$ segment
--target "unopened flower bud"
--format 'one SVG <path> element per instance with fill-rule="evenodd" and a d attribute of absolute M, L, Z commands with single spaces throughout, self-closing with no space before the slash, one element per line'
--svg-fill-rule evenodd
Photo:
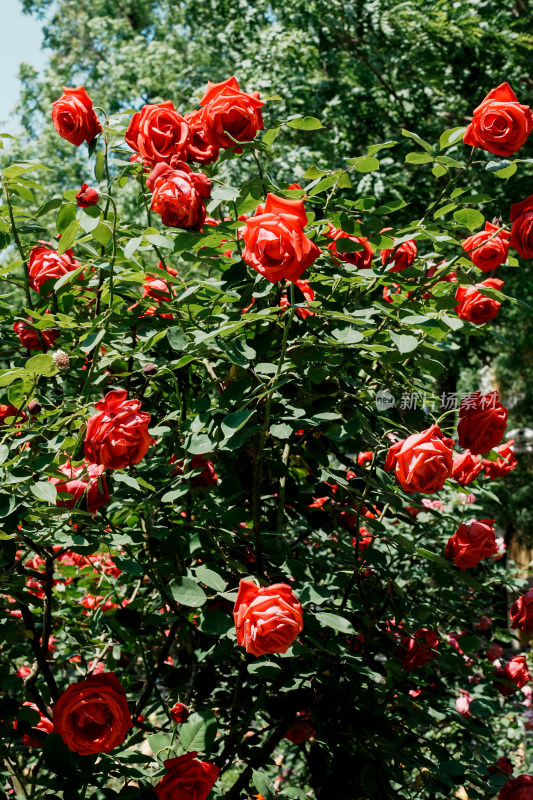
<path fill-rule="evenodd" d="M 155 364 L 151 362 L 150 362 L 145 365 L 145 366 L 143 370 L 143 374 L 147 377 L 152 377 L 156 375 L 158 371 L 158 370 Z"/>
<path fill-rule="evenodd" d="M 35 415 L 39 414 L 42 410 L 42 406 L 40 402 L 37 400 L 33 400 L 29 402 L 28 407 L 28 411 L 31 415 Z"/>

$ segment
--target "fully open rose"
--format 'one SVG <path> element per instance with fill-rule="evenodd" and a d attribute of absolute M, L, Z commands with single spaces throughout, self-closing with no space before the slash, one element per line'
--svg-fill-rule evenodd
<path fill-rule="evenodd" d="M 533 113 L 527 105 L 520 104 L 515 94 L 508 83 L 502 83 L 496 88 L 491 90 L 479 106 L 475 109 L 472 121 L 467 128 L 463 140 L 465 144 L 480 148 L 499 156 L 509 156 L 516 152 L 522 147 L 533 127 Z"/>
<path fill-rule="evenodd" d="M 382 265 L 387 268 L 387 272 L 400 272 L 411 266 L 415 261 L 417 254 L 417 248 L 416 241 L 412 240 L 408 240 L 398 245 L 395 244 L 394 248 L 381 250 L 380 256 Z M 385 228 L 380 232 L 383 234 L 391 230 L 391 228 Z"/>
<path fill-rule="evenodd" d="M 304 230 L 308 220 L 304 207 L 303 200 L 290 200 L 268 193 L 264 205 L 259 204 L 253 217 L 248 218 L 241 234 L 245 245 L 242 255 L 243 260 L 272 283 L 282 280 L 297 281 L 301 275 L 320 255 L 320 251 L 316 244 L 307 237 Z"/>
<path fill-rule="evenodd" d="M 460 318 L 472 322 L 473 324 L 480 325 L 492 320 L 496 317 L 501 306 L 500 302 L 483 294 L 483 287 L 493 288 L 500 291 L 503 286 L 503 281 L 498 279 L 488 279 L 480 283 L 470 286 L 466 286 L 462 285 L 457 288 L 455 298 L 459 301 L 455 309 L 456 312 Z"/>
<path fill-rule="evenodd" d="M 452 561 L 462 570 L 468 569 L 477 566 L 481 560 L 494 555 L 497 549 L 493 525 L 495 520 L 483 519 L 461 524 L 455 533 L 448 541 L 445 552 L 446 559 Z"/>
<path fill-rule="evenodd" d="M 302 609 L 290 586 L 280 583 L 265 587 L 258 587 L 251 578 L 240 580 L 239 590 L 233 612 L 237 636 L 237 643 L 255 656 L 259 656 L 269 653 L 285 653 L 303 628 Z"/>
<path fill-rule="evenodd" d="M 51 347 L 60 334 L 60 330 L 52 329 L 39 330 L 31 326 L 32 318 L 27 318 L 27 321 L 19 321 L 13 324 L 13 328 L 19 339 L 22 345 L 30 350 L 45 351 Z"/>
<path fill-rule="evenodd" d="M 147 185 L 153 192 L 151 210 L 160 215 L 163 224 L 169 227 L 197 230 L 201 228 L 205 220 L 206 214 L 204 200 L 209 197 L 211 183 L 205 174 L 193 172 L 188 165 L 182 162 L 173 161 L 171 166 L 161 163 L 156 166 L 146 181 Z"/>
<path fill-rule="evenodd" d="M 511 234 L 510 245 L 524 258 L 529 259 L 533 258 L 533 194 L 521 202 L 512 205 L 510 210 L 511 230 Z"/>
<path fill-rule="evenodd" d="M 51 476 L 50 481 L 55 484 L 58 492 L 70 494 L 71 498 L 57 496 L 57 506 L 72 507 L 83 498 L 88 511 L 93 513 L 100 507 L 110 502 L 110 497 L 104 473 L 105 466 L 88 463 L 82 464 L 76 467 L 67 461 L 57 468 L 66 476 L 67 480 L 62 480 Z"/>
<path fill-rule="evenodd" d="M 232 77 L 227 80 L 217 84 L 209 82 L 205 93 L 200 103 L 202 107 L 200 119 L 207 141 L 215 148 L 230 148 L 235 146 L 235 141 L 240 142 L 251 141 L 263 127 L 261 108 L 265 103 L 259 99 L 259 92 L 248 94 L 240 90 L 236 77 Z"/>
<path fill-rule="evenodd" d="M 417 492 L 428 494 L 441 490 L 447 478 L 451 477 L 453 458 L 453 440 L 444 437 L 438 425 L 432 425 L 429 429 L 409 437 L 395 444 L 389 449 L 384 469 L 388 471 L 394 468 L 395 476 L 398 482 L 405 491 L 410 493 Z"/>
<path fill-rule="evenodd" d="M 64 94 L 53 103 L 52 120 L 54 126 L 60 136 L 76 146 L 80 146 L 84 141 L 89 143 L 103 130 L 94 110 L 92 101 L 83 86 L 76 88 L 63 87 Z"/>
<path fill-rule="evenodd" d="M 59 698 L 53 709 L 54 732 L 60 735 L 69 749 L 82 755 L 86 755 L 109 752 L 123 742 L 132 723 L 124 689 L 113 673 L 103 673 L 98 675 L 94 675 L 81 682 L 71 684 Z"/>
<path fill-rule="evenodd" d="M 510 244 L 509 240 L 511 235 L 509 231 L 501 230 L 495 225 L 487 221 L 485 224 L 485 229 L 474 234 L 466 239 L 463 243 L 463 249 L 470 257 L 475 266 L 485 272 L 492 271 L 505 262 L 507 258 Z"/>
<path fill-rule="evenodd" d="M 478 477 L 483 469 L 481 460 L 468 451 L 454 457 L 452 471 L 452 478 L 458 482 L 462 486 L 466 486 Z"/>
<path fill-rule="evenodd" d="M 104 399 L 94 404 L 98 412 L 88 420 L 84 449 L 86 458 L 91 462 L 112 469 L 120 469 L 137 463 L 143 459 L 154 440 L 148 432 L 150 414 L 140 411 L 140 400 L 127 400 L 127 392 L 123 390 L 115 390 L 107 393 Z"/>
<path fill-rule="evenodd" d="M 187 159 L 202 164 L 210 164 L 218 158 L 219 152 L 219 146 L 212 141 L 208 141 L 202 117 L 202 111 L 198 110 L 184 116 L 189 128 L 189 138 L 186 151 L 187 155 Z"/>
<path fill-rule="evenodd" d="M 459 413 L 458 432 L 458 438 L 460 446 L 471 451 L 474 455 L 486 453 L 499 444 L 503 436 L 507 422 L 508 410 L 498 401 L 498 392 L 492 392 L 485 394 L 478 392 L 468 396 L 462 401 Z"/>
<path fill-rule="evenodd" d="M 437 654 L 436 649 L 438 648 L 439 638 L 435 632 L 427 628 L 418 628 L 412 636 L 402 637 L 402 645 L 404 653 L 402 663 L 403 670 L 412 671 L 424 665 L 437 658 Z"/>
<path fill-rule="evenodd" d="M 185 151 L 189 138 L 189 128 L 184 118 L 176 111 L 172 102 L 168 101 L 163 103 L 152 105 L 146 105 L 138 112 L 133 115 L 125 135 L 126 143 L 147 162 L 154 165 L 160 162 L 170 163 L 170 159 L 174 156 L 182 156 Z"/>
<path fill-rule="evenodd" d="M 206 800 L 216 781 L 220 768 L 208 762 L 198 761 L 196 751 L 191 751 L 175 758 L 164 761 L 166 773 L 159 783 L 154 787 L 153 791 L 159 800 Z"/>
<path fill-rule="evenodd" d="M 56 280 L 66 274 L 78 268 L 81 264 L 75 258 L 72 250 L 67 250 L 62 254 L 43 245 L 39 245 L 32 249 L 29 257 L 28 268 L 30 284 L 35 291 L 39 292 L 43 284 L 49 280 Z M 49 291 L 47 297 L 53 292 Z"/>
<path fill-rule="evenodd" d="M 523 774 L 509 780 L 502 787 L 498 795 L 498 800 L 533 800 L 533 776 Z"/>
<path fill-rule="evenodd" d="M 332 240 L 328 245 L 328 249 L 333 255 L 334 260 L 338 263 L 342 261 L 353 265 L 360 269 L 367 269 L 371 268 L 374 252 L 367 238 L 360 236 L 350 235 L 340 228 L 335 227 L 329 222 L 327 231 L 325 235 Z M 343 251 L 343 247 L 349 248 L 344 239 L 354 243 L 358 246 L 358 250 L 349 250 Z"/>
<path fill-rule="evenodd" d="M 513 450 L 514 440 L 510 440 L 494 448 L 494 452 L 498 454 L 495 462 L 488 459 L 483 459 L 482 466 L 485 471 L 486 476 L 493 480 L 504 476 L 516 468 L 518 464 L 516 456 Z"/>
<path fill-rule="evenodd" d="M 504 666 L 497 668 L 494 674 L 495 678 L 494 686 L 504 697 L 514 693 L 528 684 L 530 677 L 528 669 L 526 657 L 522 655 L 511 658 Z M 512 686 L 499 682 L 497 679 L 503 679 L 515 685 Z"/>

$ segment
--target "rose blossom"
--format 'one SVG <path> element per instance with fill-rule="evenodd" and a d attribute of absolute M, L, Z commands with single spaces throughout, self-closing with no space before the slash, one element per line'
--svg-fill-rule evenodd
<path fill-rule="evenodd" d="M 311 715 L 306 711 L 299 711 L 297 714 L 297 719 L 287 730 L 284 736 L 284 738 L 295 744 L 300 745 L 307 741 L 314 736 L 316 732 L 309 723 Z"/>
<path fill-rule="evenodd" d="M 340 228 L 336 228 L 330 223 L 328 223 L 329 228 L 325 235 L 333 241 L 327 247 L 333 255 L 334 261 L 339 264 L 343 261 L 351 264 L 355 266 L 359 269 L 367 269 L 371 268 L 374 252 L 366 237 L 351 235 L 347 233 Z M 361 249 L 356 251 L 349 251 L 343 252 L 342 248 L 344 238 L 362 246 Z"/>
<path fill-rule="evenodd" d="M 113 673 L 109 672 L 91 676 L 82 682 L 70 684 L 57 701 L 53 710 L 54 732 L 60 735 L 69 749 L 82 755 L 88 755 L 109 752 L 124 741 L 128 730 L 133 726 L 127 703 L 125 691 Z"/>
<path fill-rule="evenodd" d="M 495 269 L 506 261 L 508 254 L 510 244 L 509 240 L 511 235 L 509 231 L 501 230 L 494 224 L 486 221 L 484 230 L 473 234 L 462 243 L 463 250 L 468 254 L 475 266 L 484 272 L 489 272 Z"/>
<path fill-rule="evenodd" d="M 452 477 L 459 485 L 463 486 L 467 485 L 477 478 L 482 471 L 482 463 L 480 459 L 472 455 L 467 449 L 465 452 L 453 458 Z"/>
<path fill-rule="evenodd" d="M 533 127 L 533 115 L 529 106 L 520 104 L 516 96 L 508 83 L 504 82 L 489 92 L 480 105 L 474 110 L 472 122 L 468 126 L 463 138 L 465 144 L 480 148 L 499 156 L 508 156 L 513 154 L 521 148 Z"/>
<path fill-rule="evenodd" d="M 52 122 L 59 135 L 75 146 L 79 146 L 85 141 L 89 144 L 103 129 L 94 111 L 92 101 L 83 86 L 76 88 L 63 87 L 64 94 L 53 103 L 52 114 Z"/>
<path fill-rule="evenodd" d="M 240 90 L 237 80 L 234 76 L 216 85 L 209 81 L 205 93 L 200 103 L 202 107 L 200 119 L 206 139 L 213 147 L 224 148 L 230 148 L 235 147 L 235 139 L 239 142 L 252 141 L 255 137 L 258 131 L 264 127 L 260 108 L 266 103 L 259 99 L 259 92 L 248 94 Z"/>
<path fill-rule="evenodd" d="M 382 265 L 387 268 L 387 272 L 400 272 L 411 266 L 415 261 L 417 254 L 417 246 L 415 240 L 407 240 L 398 246 L 395 244 L 393 248 L 387 249 L 382 249 L 380 256 Z M 382 234 L 392 230 L 392 228 L 386 228 L 381 231 Z"/>
<path fill-rule="evenodd" d="M 512 448 L 515 440 L 510 440 L 493 449 L 498 455 L 495 462 L 487 459 L 483 459 L 482 466 L 485 471 L 487 477 L 493 480 L 504 476 L 516 468 L 518 464 L 517 459 Z"/>
<path fill-rule="evenodd" d="M 483 519 L 473 521 L 467 524 L 461 524 L 455 533 L 448 541 L 445 552 L 445 558 L 453 563 L 462 570 L 468 569 L 477 566 L 481 560 L 494 554 L 496 550 L 496 544 L 493 526 L 494 520 Z"/>
<path fill-rule="evenodd" d="M 52 733 L 53 729 L 53 723 L 48 717 L 44 716 L 36 704 L 29 702 L 24 702 L 22 706 L 30 708 L 38 714 L 40 718 L 37 724 L 32 724 L 32 730 L 35 729 L 47 734 Z M 41 748 L 43 745 L 43 740 L 31 735 L 31 733 L 24 733 L 22 739 L 23 744 L 28 747 L 37 748 Z M 17 730 L 18 724 L 16 719 L 13 726 Z"/>
<path fill-rule="evenodd" d="M 529 589 L 526 593 L 514 601 L 510 610 L 511 628 L 520 630 L 526 633 L 533 633 L 533 589 Z"/>
<path fill-rule="evenodd" d="M 510 245 L 518 252 L 521 257 L 528 259 L 533 257 L 533 194 L 523 201 L 511 206 L 510 215 L 511 224 L 512 222 Z"/>
<path fill-rule="evenodd" d="M 415 631 L 413 635 L 408 637 L 402 637 L 402 643 L 404 650 L 404 654 L 402 666 L 404 670 L 411 671 L 437 658 L 437 654 L 435 651 L 439 643 L 439 639 L 437 634 L 427 628 L 420 628 Z"/>
<path fill-rule="evenodd" d="M 208 141 L 202 120 L 202 110 L 200 109 L 184 116 L 189 128 L 189 139 L 186 151 L 187 159 L 198 163 L 207 165 L 217 160 L 219 153 L 219 147 L 215 144 L 213 144 Z"/>
<path fill-rule="evenodd" d="M 180 756 L 164 761 L 165 775 L 152 790 L 159 800 L 205 800 L 209 794 L 216 781 L 220 768 L 208 762 L 197 761 L 197 751 L 190 751 Z"/>
<path fill-rule="evenodd" d="M 160 215 L 164 225 L 189 230 L 200 230 L 205 221 L 206 213 L 204 200 L 209 197 L 211 189 L 211 182 L 204 173 L 194 173 L 187 164 L 183 162 L 172 160 L 171 167 L 163 163 L 158 163 L 146 181 L 147 187 L 153 192 L 151 210 Z"/>
<path fill-rule="evenodd" d="M 31 286 L 37 293 L 45 282 L 52 279 L 56 280 L 81 266 L 79 262 L 75 258 L 72 250 L 67 250 L 62 254 L 43 245 L 40 245 L 33 248 L 30 253 L 28 264 L 28 272 Z M 47 296 L 53 293 L 50 291 Z"/>
<path fill-rule="evenodd" d="M 493 288 L 500 291 L 504 282 L 498 279 L 487 279 L 481 283 L 469 286 L 462 285 L 458 287 L 455 294 L 455 298 L 458 302 L 455 310 L 460 319 L 472 322 L 473 324 L 480 325 L 490 321 L 496 317 L 501 306 L 500 302 L 483 294 L 483 287 Z"/>
<path fill-rule="evenodd" d="M 99 197 L 99 193 L 94 187 L 90 187 L 84 182 L 76 195 L 76 199 L 78 207 L 84 208 L 92 206 L 98 203 Z"/>
<path fill-rule="evenodd" d="M 526 685 L 530 679 L 530 675 L 528 670 L 526 657 L 522 655 L 511 658 L 504 666 L 497 668 L 493 676 L 495 677 L 494 684 L 495 688 L 504 696 L 510 695 Z M 498 678 L 511 682 L 515 686 L 509 686 L 498 681 Z"/>
<path fill-rule="evenodd" d="M 498 800 L 533 800 L 533 776 L 523 774 L 513 779 L 508 780 L 499 791 Z"/>
<path fill-rule="evenodd" d="M 319 257 L 320 251 L 316 244 L 305 235 L 304 228 L 308 220 L 303 201 L 298 199 L 290 200 L 268 193 L 265 203 L 258 205 L 254 217 L 249 217 L 241 231 L 241 236 L 244 242 L 243 260 L 269 281 L 275 283 L 281 280 L 294 281 L 298 280 L 303 272 Z"/>
<path fill-rule="evenodd" d="M 454 440 L 444 437 L 437 424 L 418 434 L 414 434 L 395 444 L 389 449 L 384 468 L 387 472 L 394 467 L 396 479 L 404 490 L 409 493 L 418 492 L 430 494 L 443 488 L 445 480 L 451 476 L 453 457 L 452 449 Z"/>
<path fill-rule="evenodd" d="M 56 505 L 73 508 L 80 499 L 84 498 L 88 512 L 93 513 L 100 507 L 109 503 L 110 497 L 104 473 L 105 466 L 86 462 L 76 467 L 67 461 L 58 467 L 58 471 L 67 476 L 67 480 L 62 480 L 56 477 L 49 477 L 50 482 L 54 484 L 58 492 L 64 492 L 70 494 L 72 498 L 57 498 Z"/>
<path fill-rule="evenodd" d="M 303 628 L 302 609 L 290 586 L 281 582 L 265 587 L 258 587 L 251 578 L 240 580 L 239 589 L 233 612 L 237 636 L 237 645 L 245 647 L 246 651 L 256 656 L 272 653 L 285 653 Z"/>
<path fill-rule="evenodd" d="M 514 769 L 512 763 L 508 757 L 505 756 L 498 758 L 495 764 L 487 767 L 489 774 L 496 774 L 501 773 L 505 774 L 509 776 L 512 775 L 513 769 Z"/>
<path fill-rule="evenodd" d="M 148 104 L 133 115 L 125 135 L 125 142 L 148 163 L 154 165 L 160 162 L 164 162 L 168 164 L 173 156 L 185 157 L 185 153 L 189 138 L 189 128 L 183 116 L 176 111 L 172 102 L 168 101 L 158 104 Z"/>
<path fill-rule="evenodd" d="M 462 716 L 466 718 L 470 717 L 471 713 L 469 709 L 470 704 L 473 699 L 471 695 L 465 690 L 460 690 L 461 692 L 460 697 L 457 698 L 455 704 L 457 712 Z"/>
<path fill-rule="evenodd" d="M 60 334 L 59 329 L 53 329 L 39 330 L 27 324 L 33 322 L 32 318 L 28 316 L 27 321 L 19 321 L 14 323 L 13 328 L 23 346 L 30 350 L 45 351 L 52 346 L 54 342 Z"/>
<path fill-rule="evenodd" d="M 173 720 L 178 724 L 186 722 L 189 716 L 190 712 L 187 706 L 184 703 L 178 702 L 170 709 L 170 715 Z"/>
<path fill-rule="evenodd" d="M 111 469 L 118 469 L 133 465 L 142 460 L 151 444 L 156 443 L 148 431 L 150 414 L 140 411 L 140 400 L 127 400 L 127 392 L 123 390 L 115 390 L 107 393 L 104 399 L 96 403 L 95 407 L 99 412 L 91 417 L 88 422 L 84 449 L 87 460 Z"/>
<path fill-rule="evenodd" d="M 492 392 L 485 394 L 478 392 L 470 395 L 462 401 L 459 412 L 458 433 L 458 439 L 460 447 L 470 450 L 474 455 L 486 453 L 500 443 L 504 433 L 507 421 L 508 411 L 499 401 L 497 392 Z"/>

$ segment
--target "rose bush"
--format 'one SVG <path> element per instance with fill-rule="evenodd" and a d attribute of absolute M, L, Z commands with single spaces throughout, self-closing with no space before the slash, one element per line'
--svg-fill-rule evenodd
<path fill-rule="evenodd" d="M 513 590 L 512 623 L 524 635 L 530 630 L 529 595 L 506 564 L 505 541 L 489 516 L 495 485 L 521 466 L 506 433 L 508 408 L 495 389 L 480 387 L 450 409 L 443 388 L 444 357 L 473 336 L 487 335 L 512 303 L 499 276 L 479 282 L 479 269 L 505 271 L 515 256 L 529 257 L 529 202 L 512 196 L 505 205 L 468 194 L 470 172 L 488 164 L 483 150 L 508 156 L 527 144 L 532 112 L 501 87 L 481 104 L 468 129 L 447 129 L 435 145 L 406 130 L 335 167 L 311 166 L 297 185 L 279 186 L 269 166 L 279 135 L 312 136 L 321 123 L 313 117 L 277 118 L 274 104 L 230 79 L 208 86 L 197 110 L 175 99 L 107 117 L 83 89 L 67 90 L 50 112 L 57 133 L 76 147 L 87 141 L 93 174 L 49 198 L 40 163 L 18 162 L 4 170 L 0 216 L 4 301 L 0 306 L 0 323 L 5 342 L 0 372 L 0 556 L 2 565 L 0 726 L 3 734 L 2 792 L 8 797 L 184 800 L 188 798 L 361 798 L 522 797 L 530 779 L 522 743 L 532 707 L 527 654 L 508 627 L 507 589 Z M 368 180 L 390 158 L 436 182 L 435 199 L 419 219 L 383 180 L 370 195 Z M 235 179 L 244 163 L 254 179 Z"/>

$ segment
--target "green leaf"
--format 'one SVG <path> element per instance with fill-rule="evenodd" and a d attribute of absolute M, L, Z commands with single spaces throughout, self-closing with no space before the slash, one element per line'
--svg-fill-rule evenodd
<path fill-rule="evenodd" d="M 8 400 L 11 405 L 17 408 L 21 407 L 30 393 L 33 386 L 33 382 L 27 379 L 20 380 L 11 385 L 8 391 Z"/>
<path fill-rule="evenodd" d="M 421 146 L 422 148 L 428 152 L 431 152 L 433 148 L 431 144 L 421 138 L 420 136 L 405 129 L 401 129 L 401 133 L 403 136 L 411 139 Z"/>
<path fill-rule="evenodd" d="M 12 494 L 8 494 L 4 492 L 0 492 L 0 519 L 10 515 L 14 510 L 17 504 L 16 497 Z"/>
<path fill-rule="evenodd" d="M 346 159 L 348 163 L 355 167 L 358 172 L 364 173 L 368 173 L 379 169 L 380 165 L 378 159 L 371 156 L 363 156 L 356 158 L 352 158 Z"/>
<path fill-rule="evenodd" d="M 72 203 L 68 203 L 61 206 L 61 207 L 58 213 L 56 223 L 58 232 L 63 234 L 76 218 L 76 205 Z"/>
<path fill-rule="evenodd" d="M 82 265 L 74 270 L 66 273 L 59 278 L 58 278 L 53 287 L 56 293 L 62 286 L 67 284 L 77 279 L 79 275 L 83 273 L 85 267 Z"/>
<path fill-rule="evenodd" d="M 321 122 L 316 118 L 308 116 L 298 117 L 287 122 L 288 126 L 294 129 L 301 130 L 316 130 L 324 128 Z"/>
<path fill-rule="evenodd" d="M 101 181 L 104 175 L 105 167 L 105 158 L 103 152 L 99 152 L 96 157 L 94 171 L 95 179 L 99 182 Z"/>
<path fill-rule="evenodd" d="M 45 376 L 54 376 L 58 371 L 52 356 L 48 354 L 40 354 L 29 358 L 25 365 L 25 368 L 28 372 Z"/>
<path fill-rule="evenodd" d="M 207 599 L 205 592 L 192 578 L 183 576 L 172 581 L 169 587 L 174 600 L 180 604 L 190 607 L 199 607 L 205 603 Z"/>
<path fill-rule="evenodd" d="M 275 127 L 277 128 L 272 128 L 265 131 L 262 137 L 262 140 L 265 144 L 270 145 L 274 142 L 278 135 L 280 131 L 280 127 Z"/>
<path fill-rule="evenodd" d="M 516 173 L 517 169 L 517 162 L 511 162 L 508 166 L 495 172 L 496 176 L 501 179 L 505 179 L 506 180 Z"/>
<path fill-rule="evenodd" d="M 195 569 L 196 578 L 202 583 L 217 592 L 223 592 L 226 590 L 227 582 L 216 572 L 203 565 L 201 565 Z"/>
<path fill-rule="evenodd" d="M 351 622 L 345 618 L 339 615 L 327 612 L 321 612 L 316 614 L 315 615 L 316 619 L 323 625 L 346 634 L 353 634 L 357 633 Z"/>
<path fill-rule="evenodd" d="M 132 255 L 141 243 L 143 237 L 139 236 L 131 239 L 128 241 L 124 248 L 124 256 L 128 261 Z"/>
<path fill-rule="evenodd" d="M 461 140 L 467 127 L 456 127 L 444 131 L 440 138 L 439 143 L 441 151 L 442 150 L 456 143 Z"/>
<path fill-rule="evenodd" d="M 272 800 L 275 795 L 274 785 L 268 775 L 264 770 L 252 770 L 252 779 L 255 787 L 260 794 L 267 800 Z"/>
<path fill-rule="evenodd" d="M 0 445 L 0 465 L 2 464 L 8 459 L 9 455 L 9 448 L 5 445 L 1 444 L 3 445 Z"/>
<path fill-rule="evenodd" d="M 395 343 L 400 353 L 407 353 L 411 352 L 416 349 L 418 343 L 418 339 L 413 336 L 405 334 L 397 334 L 393 332 L 390 332 L 390 336 L 391 340 Z"/>
<path fill-rule="evenodd" d="M 474 209 L 468 208 L 464 208 L 454 212 L 453 216 L 457 223 L 467 228 L 471 231 L 473 231 L 483 226 L 485 219 L 484 215 Z"/>
<path fill-rule="evenodd" d="M 289 439 L 292 433 L 292 429 L 291 426 L 281 423 L 283 424 L 274 424 L 270 426 L 270 433 L 274 438 L 284 440 Z"/>
<path fill-rule="evenodd" d="M 256 675 L 262 680 L 273 680 L 277 678 L 282 671 L 281 666 L 274 662 L 269 662 L 258 661 L 248 664 L 247 670 L 249 674 Z"/>
<path fill-rule="evenodd" d="M 188 341 L 184 332 L 180 327 L 175 326 L 167 329 L 166 336 L 173 350 L 180 352 L 184 351 L 187 347 Z"/>
<path fill-rule="evenodd" d="M 179 739 L 182 746 L 187 752 L 193 750 L 205 753 L 210 751 L 215 740 L 217 731 L 217 721 L 215 715 L 210 712 L 202 711 L 200 712 L 193 712 L 185 723 L 181 727 L 179 735 Z"/>
<path fill-rule="evenodd" d="M 222 421 L 221 426 L 223 432 L 226 438 L 228 438 L 242 428 L 246 423 L 255 413 L 253 410 L 245 410 L 241 411 L 237 411 L 227 415 Z"/>
<path fill-rule="evenodd" d="M 36 498 L 47 503 L 55 505 L 57 497 L 57 491 L 55 485 L 48 481 L 40 481 L 30 486 L 30 490 Z"/>
<path fill-rule="evenodd" d="M 80 345 L 80 349 L 87 354 L 92 350 L 102 341 L 105 336 L 106 330 L 102 329 L 86 335 Z"/>
<path fill-rule="evenodd" d="M 71 246 L 74 242 L 78 231 L 80 226 L 78 220 L 74 220 L 68 227 L 65 231 L 61 236 L 58 247 L 58 252 L 60 255 L 65 253 Z"/>
<path fill-rule="evenodd" d="M 369 146 L 368 149 L 368 156 L 372 156 L 384 149 L 388 149 L 394 147 L 399 142 L 391 140 L 386 142 Z"/>
<path fill-rule="evenodd" d="M 114 471 L 114 477 L 117 482 L 122 483 L 137 491 L 141 491 L 141 488 L 137 480 L 132 476 L 126 473 Z"/>
<path fill-rule="evenodd" d="M 434 161 L 434 157 L 427 153 L 411 152 L 406 155 L 405 160 L 407 163 L 420 164 L 430 163 Z"/>

